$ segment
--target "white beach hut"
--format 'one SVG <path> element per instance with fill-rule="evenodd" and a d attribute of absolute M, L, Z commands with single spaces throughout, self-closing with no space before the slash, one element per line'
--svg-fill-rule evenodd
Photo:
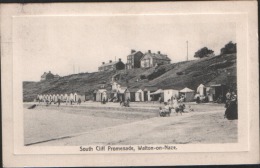
<path fill-rule="evenodd" d="M 202 84 L 200 84 L 197 89 L 197 93 L 199 93 L 199 95 L 204 96 L 206 91 L 206 89 L 204 85 Z"/>
<path fill-rule="evenodd" d="M 74 101 L 74 95 L 75 94 L 71 93 L 70 92 L 69 101 Z"/>
<path fill-rule="evenodd" d="M 164 102 L 168 102 L 169 99 L 170 101 L 172 97 L 178 98 L 179 96 L 179 90 L 171 89 L 165 89 L 164 92 Z"/>
<path fill-rule="evenodd" d="M 138 102 L 143 101 L 144 101 L 144 93 L 142 89 L 138 89 L 140 90 L 136 91 L 135 96 L 135 101 L 138 101 L 136 102 L 140 101 Z"/>

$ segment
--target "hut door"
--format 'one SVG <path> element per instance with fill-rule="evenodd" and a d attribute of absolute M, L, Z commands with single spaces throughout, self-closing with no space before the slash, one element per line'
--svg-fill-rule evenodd
<path fill-rule="evenodd" d="M 148 101 L 148 98 L 147 91 L 144 91 L 144 101 Z"/>

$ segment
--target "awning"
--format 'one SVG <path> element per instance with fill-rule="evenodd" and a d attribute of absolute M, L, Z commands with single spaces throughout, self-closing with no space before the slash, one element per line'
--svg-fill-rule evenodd
<path fill-rule="evenodd" d="M 150 95 L 154 95 L 163 93 L 164 91 L 162 89 L 158 89 L 158 90 L 152 93 L 150 93 Z"/>

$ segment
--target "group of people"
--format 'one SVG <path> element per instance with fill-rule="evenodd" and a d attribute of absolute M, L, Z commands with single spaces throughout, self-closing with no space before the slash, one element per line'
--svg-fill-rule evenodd
<path fill-rule="evenodd" d="M 233 120 L 238 119 L 238 113 L 237 106 L 238 108 L 237 100 L 237 96 L 235 92 L 234 91 L 232 92 L 228 91 L 226 95 L 226 101 L 225 105 L 226 109 L 225 111 L 224 118 L 227 118 L 229 120 Z"/>
<path fill-rule="evenodd" d="M 182 97 L 180 99 L 176 99 L 178 98 L 172 96 L 171 99 L 170 99 L 166 102 L 164 102 L 164 108 L 160 107 L 159 110 L 160 108 L 160 116 L 164 116 L 164 114 L 170 115 L 171 111 L 171 109 L 175 109 L 175 112 L 178 114 L 179 111 L 182 115 L 183 110 L 184 112 L 185 104 L 183 103 L 184 101 L 184 96 L 180 96 Z"/>

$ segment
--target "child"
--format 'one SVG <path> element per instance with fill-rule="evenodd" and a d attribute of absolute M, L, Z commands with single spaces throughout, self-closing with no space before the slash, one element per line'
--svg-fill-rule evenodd
<path fill-rule="evenodd" d="M 159 112 L 160 116 L 166 116 L 166 114 L 170 115 L 170 110 L 169 106 L 167 102 L 165 102 L 164 105 L 165 105 L 164 108 L 160 107 L 159 106 L 160 114 Z"/>

